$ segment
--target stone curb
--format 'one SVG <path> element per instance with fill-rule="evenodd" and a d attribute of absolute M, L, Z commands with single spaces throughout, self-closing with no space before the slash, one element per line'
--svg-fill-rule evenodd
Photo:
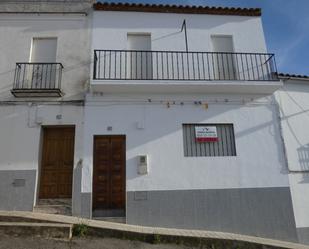
<path fill-rule="evenodd" d="M 0 211 L 0 216 L 20 217 L 24 218 L 71 224 L 83 224 L 88 225 L 89 235 L 94 236 L 109 237 L 113 237 L 134 240 L 139 240 L 154 243 L 160 242 L 177 243 L 181 243 L 193 245 L 205 245 L 209 248 L 217 248 L 222 249 L 231 248 L 243 249 L 241 248 L 252 249 L 282 248 L 301 249 L 309 249 L 309 246 L 295 243 L 276 240 L 251 236 L 228 233 L 208 231 L 198 230 L 189 230 L 139 226 L 87 219 L 69 216 L 28 212 L 8 211 Z"/>
<path fill-rule="evenodd" d="M 46 223 L 40 222 L 42 223 L 28 222 L 0 222 L 0 234 L 8 236 L 29 237 L 38 237 L 47 238 L 60 239 L 64 239 L 68 240 L 72 238 L 72 230 L 73 224 L 50 223 Z"/>

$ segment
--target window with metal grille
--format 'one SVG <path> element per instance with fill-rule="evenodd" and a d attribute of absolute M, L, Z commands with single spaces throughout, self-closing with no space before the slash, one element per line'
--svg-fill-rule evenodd
<path fill-rule="evenodd" d="M 236 151 L 234 131 L 233 124 L 183 124 L 183 131 L 184 153 L 184 157 L 203 157 L 236 156 Z M 216 132 L 213 134 L 201 134 L 201 137 L 197 132 L 202 129 L 209 129 Z"/>

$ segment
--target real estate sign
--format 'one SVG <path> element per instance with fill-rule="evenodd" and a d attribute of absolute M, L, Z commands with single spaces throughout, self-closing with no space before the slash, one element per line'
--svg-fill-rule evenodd
<path fill-rule="evenodd" d="M 218 141 L 217 130 L 216 126 L 196 126 L 195 129 L 195 133 L 196 141 L 199 142 L 214 142 Z"/>

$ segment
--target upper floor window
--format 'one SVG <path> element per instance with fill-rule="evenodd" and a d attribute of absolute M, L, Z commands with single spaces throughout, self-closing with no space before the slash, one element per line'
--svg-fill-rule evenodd
<path fill-rule="evenodd" d="M 232 36 L 224 35 L 214 35 L 210 37 L 212 38 L 211 39 L 213 51 L 215 54 L 213 55 L 214 71 L 214 75 L 216 79 L 221 80 L 233 79 L 237 79 L 236 75 L 236 62 L 235 64 L 236 58 L 234 53 L 234 49 L 233 40 Z"/>
<path fill-rule="evenodd" d="M 131 50 L 138 50 L 147 51 L 151 51 L 151 35 L 149 34 L 143 34 L 145 33 L 140 34 L 136 33 L 132 34 L 128 33 L 127 37 L 128 39 L 128 49 Z"/>
<path fill-rule="evenodd" d="M 33 38 L 31 51 L 30 62 L 35 63 L 52 63 L 56 62 L 57 46 L 57 38 Z"/>
<path fill-rule="evenodd" d="M 58 77 L 60 68 L 58 64 L 56 64 L 57 44 L 57 38 L 33 38 L 32 43 L 31 54 L 30 59 L 30 63 L 27 67 L 28 73 L 28 87 L 35 88 L 48 88 L 52 89 L 57 87 Z"/>
<path fill-rule="evenodd" d="M 61 82 L 63 65 L 56 62 L 57 52 L 57 38 L 52 37 L 50 38 L 41 37 L 37 37 L 32 39 L 29 62 L 24 62 L 16 63 L 16 67 L 14 80 L 14 84 L 12 92 L 16 97 L 33 97 L 31 96 L 40 97 L 57 97 L 61 96 Z"/>
<path fill-rule="evenodd" d="M 232 36 L 226 35 L 212 35 L 211 37 L 213 52 L 222 52 L 233 53 L 234 51 L 233 39 Z"/>
<path fill-rule="evenodd" d="M 152 62 L 153 64 L 151 49 L 151 34 L 127 34 L 128 42 L 128 49 L 133 51 L 129 55 L 128 61 L 130 65 L 130 74 L 128 78 L 135 79 L 152 79 L 153 75 L 153 67 Z"/>

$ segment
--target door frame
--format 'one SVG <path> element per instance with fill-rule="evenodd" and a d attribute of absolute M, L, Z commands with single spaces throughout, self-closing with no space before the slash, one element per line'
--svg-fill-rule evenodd
<path fill-rule="evenodd" d="M 38 158 L 39 161 L 38 166 L 37 178 L 36 197 L 36 205 L 39 203 L 40 197 L 41 177 L 42 171 L 43 157 L 44 149 L 43 151 L 44 143 L 44 138 L 45 130 L 51 128 L 70 128 L 74 129 L 74 146 L 73 159 L 72 178 L 72 188 L 71 199 L 73 204 L 74 180 L 74 173 L 75 157 L 76 137 L 76 125 L 74 124 L 72 125 L 43 125 L 41 126 L 40 139 L 40 143 L 38 153 L 39 151 Z"/>
<path fill-rule="evenodd" d="M 94 175 L 95 159 L 94 161 L 95 155 L 95 144 L 96 138 L 101 138 L 99 137 L 107 138 L 111 138 L 116 137 L 125 139 L 124 140 L 124 176 L 123 180 L 124 192 L 125 203 L 124 204 L 124 213 L 126 218 L 127 204 L 127 194 L 126 190 L 127 188 L 126 184 L 127 180 L 126 173 L 126 162 L 127 164 L 126 155 L 126 135 L 124 134 L 109 134 L 105 135 L 99 134 L 101 135 L 93 135 L 93 144 L 92 151 L 93 149 L 92 168 L 92 172 L 91 197 L 91 211 L 90 209 L 91 215 L 91 219 L 93 216 L 93 210 L 94 212 L 93 206 L 94 184 Z"/>

